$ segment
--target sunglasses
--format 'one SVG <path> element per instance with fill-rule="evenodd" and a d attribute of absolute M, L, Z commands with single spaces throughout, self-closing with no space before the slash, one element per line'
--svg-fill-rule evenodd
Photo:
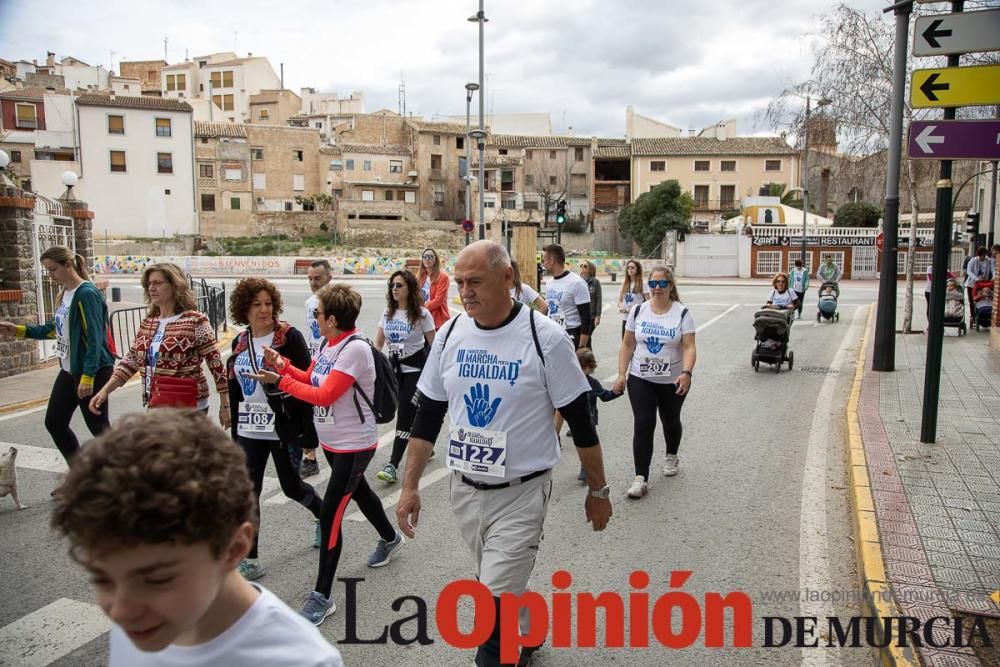
<path fill-rule="evenodd" d="M 319 309 L 314 309 L 312 315 L 314 320 L 315 319 L 320 319 L 323 315 L 320 311 Z"/>
<path fill-rule="evenodd" d="M 671 282 L 667 279 L 652 280 L 652 279 L 647 282 L 649 288 L 667 288 Z"/>
<path fill-rule="evenodd" d="M 405 285 L 404 283 L 392 283 L 390 287 L 392 289 L 402 289 L 406 286 Z"/>
<path fill-rule="evenodd" d="M 432 254 L 424 254 L 421 259 L 428 260 L 432 260 L 436 259 L 436 256 Z"/>

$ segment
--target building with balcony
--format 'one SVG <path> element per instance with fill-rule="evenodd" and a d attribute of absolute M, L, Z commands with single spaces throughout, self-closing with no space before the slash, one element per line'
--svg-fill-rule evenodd
<path fill-rule="evenodd" d="M 462 220 L 465 215 L 465 199 L 466 185 L 464 179 L 468 166 L 466 162 L 466 129 L 464 124 L 406 119 L 405 123 L 411 134 L 410 144 L 413 148 L 413 166 L 418 175 L 419 189 L 417 195 L 418 210 L 421 217 L 428 220 Z"/>
<path fill-rule="evenodd" d="M 413 167 L 412 151 L 409 147 L 400 145 L 377 145 L 340 143 L 334 146 L 321 149 L 321 157 L 327 161 L 327 185 L 335 200 L 335 207 L 340 213 L 341 220 L 354 219 L 403 219 L 419 217 L 417 200 L 420 187 L 417 173 Z"/>
<path fill-rule="evenodd" d="M 310 209 L 310 205 L 305 199 L 327 191 L 321 184 L 321 168 L 320 138 L 318 130 L 283 126 L 251 124 L 245 127 L 250 148 L 250 169 L 255 211 L 301 211 Z M 324 167 L 322 176 L 327 175 Z"/>

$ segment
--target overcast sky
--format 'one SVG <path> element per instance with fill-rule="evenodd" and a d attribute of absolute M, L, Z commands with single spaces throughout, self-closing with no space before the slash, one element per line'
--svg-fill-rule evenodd
<path fill-rule="evenodd" d="M 768 128 L 755 125 L 755 114 L 781 88 L 808 76 L 817 16 L 834 5 L 830 0 L 729 0 L 665 2 L 661 0 L 486 0 L 485 68 L 487 73 L 486 113 L 550 112 L 555 133 L 623 137 L 626 107 L 681 128 L 702 128 L 724 118 L 738 118 L 740 134 L 765 133 Z M 277 72 L 283 61 L 286 87 L 296 91 L 303 86 L 342 93 L 364 91 L 367 111 L 397 109 L 400 78 L 406 81 L 406 110 L 429 118 L 465 114 L 464 83 L 478 79 L 478 30 L 467 18 L 479 9 L 476 0 L 291 0 L 285 3 L 244 0 L 238 3 L 203 0 L 49 0 L 42 5 L 26 0 L 0 0 L 0 58 L 44 61 L 47 50 L 76 57 L 92 64 L 114 62 L 163 58 L 165 36 L 169 63 L 221 50 L 267 56 Z M 876 12 L 889 3 L 885 0 L 848 0 L 851 6 Z"/>

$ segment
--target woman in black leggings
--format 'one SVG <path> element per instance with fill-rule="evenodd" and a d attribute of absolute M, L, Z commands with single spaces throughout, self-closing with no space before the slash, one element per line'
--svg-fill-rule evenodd
<path fill-rule="evenodd" d="M 635 478 L 627 493 L 630 498 L 641 498 L 647 494 L 657 413 L 662 423 L 666 442 L 666 454 L 663 473 L 666 477 L 676 475 L 679 467 L 678 451 L 682 435 L 681 410 L 689 389 L 696 359 L 695 326 L 689 311 L 680 303 L 673 274 L 669 267 L 655 267 L 650 274 L 648 284 L 652 298 L 629 313 L 626 322 L 626 332 L 619 351 L 619 375 L 612 391 L 620 392 L 627 388 L 634 415 L 633 451 Z"/>
<path fill-rule="evenodd" d="M 330 284 L 318 291 L 315 318 L 326 341 L 307 371 L 300 370 L 270 347 L 265 347 L 265 359 L 282 377 L 265 370 L 251 376 L 266 382 L 278 382 L 278 389 L 313 405 L 313 418 L 318 438 L 331 469 L 331 478 L 327 486 L 320 512 L 321 539 L 319 566 L 315 589 L 308 594 L 300 614 L 316 626 L 337 609 L 331 594 L 343 543 L 342 523 L 349 504 L 352 499 L 380 536 L 376 548 L 368 560 L 369 567 L 380 567 L 389 564 L 393 551 L 403 543 L 403 536 L 395 530 L 386 516 L 379 498 L 364 479 L 364 472 L 372 459 L 378 443 L 378 432 L 371 400 L 374 395 L 376 377 L 374 351 L 368 342 L 361 338 L 355 324 L 361 307 L 361 295 L 346 284 Z"/>
<path fill-rule="evenodd" d="M 374 343 L 376 349 L 381 350 L 387 345 L 389 358 L 396 373 L 398 384 L 398 410 L 395 435 L 390 459 L 376 475 L 379 480 L 392 484 L 398 481 L 398 468 L 404 455 L 416 409 L 412 402 L 417 383 L 435 334 L 433 318 L 427 309 L 421 306 L 421 292 L 415 277 L 408 271 L 397 271 L 390 276 L 387 298 L 387 307 L 379 324 Z"/>
<path fill-rule="evenodd" d="M 244 451 L 259 505 L 268 460 L 272 458 L 284 495 L 307 508 L 316 520 L 313 541 L 313 547 L 319 547 L 320 537 L 319 521 L 321 502 L 312 486 L 302 480 L 288 451 L 312 429 L 312 407 L 304 402 L 279 391 L 275 385 L 262 383 L 250 376 L 264 367 L 264 347 L 268 346 L 279 352 L 295 366 L 303 370 L 309 367 L 311 359 L 303 334 L 287 323 L 278 319 L 282 311 L 282 299 L 277 287 L 269 281 L 258 278 L 242 279 L 234 288 L 230 302 L 230 312 L 234 323 L 248 326 L 233 341 L 232 352 L 227 364 L 232 436 Z M 250 551 L 239 567 L 241 573 L 248 581 L 263 577 L 265 569 L 258 559 L 258 543 L 261 525 L 259 520 Z"/>
<path fill-rule="evenodd" d="M 79 448 L 79 441 L 70 426 L 73 413 L 79 408 L 90 433 L 96 437 L 110 426 L 107 402 L 95 413 L 88 409 L 90 397 L 107 383 L 113 371 L 114 359 L 108 337 L 108 309 L 103 295 L 90 280 L 84 258 L 66 247 L 57 246 L 45 250 L 40 259 L 51 280 L 62 288 L 53 306 L 55 310 L 52 319 L 41 325 L 18 325 L 8 322 L 0 322 L 0 333 L 30 339 L 54 341 L 61 368 L 53 385 L 45 416 L 45 426 L 67 464 Z"/>

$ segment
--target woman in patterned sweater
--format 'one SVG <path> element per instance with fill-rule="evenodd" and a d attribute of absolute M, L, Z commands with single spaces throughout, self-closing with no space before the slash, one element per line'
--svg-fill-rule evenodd
<path fill-rule="evenodd" d="M 143 376 L 143 404 L 155 408 L 158 386 L 177 379 L 190 378 L 194 380 L 187 407 L 197 407 L 207 413 L 210 389 L 200 366 L 206 363 L 212 375 L 220 400 L 219 420 L 224 428 L 229 428 L 231 418 L 226 370 L 217 347 L 215 333 L 206 315 L 196 310 L 195 298 L 180 268 L 172 263 L 161 263 L 147 266 L 140 280 L 150 307 L 147 317 L 142 321 L 131 348 L 118 363 L 110 380 L 93 398 L 90 406 L 92 411 L 98 411 L 110 393 L 123 385 L 139 371 Z M 179 407 L 185 407 L 184 403 L 175 403 Z"/>

